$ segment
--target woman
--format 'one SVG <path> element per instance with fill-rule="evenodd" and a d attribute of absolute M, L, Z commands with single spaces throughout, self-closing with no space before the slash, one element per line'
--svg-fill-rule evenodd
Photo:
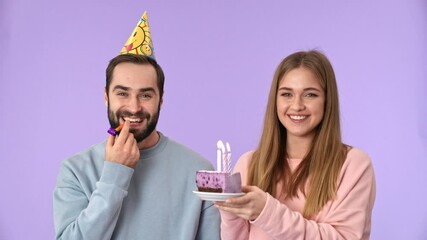
<path fill-rule="evenodd" d="M 248 183 L 241 188 L 246 194 L 241 197 L 229 199 L 225 202 L 214 203 L 221 211 L 221 235 L 223 240 L 252 239 L 256 240 L 273 239 L 369 239 L 372 210 L 375 198 L 375 181 L 373 168 L 369 156 L 360 150 L 342 143 L 340 127 L 338 93 L 334 71 L 328 59 L 319 51 L 295 52 L 284 59 L 277 68 L 270 90 L 262 135 L 256 150 L 246 153 L 239 158 L 234 171 L 241 173 L 243 183 Z"/>

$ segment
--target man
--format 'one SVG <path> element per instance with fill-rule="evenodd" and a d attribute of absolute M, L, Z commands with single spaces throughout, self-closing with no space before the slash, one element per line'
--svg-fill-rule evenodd
<path fill-rule="evenodd" d="M 219 239 L 219 227 L 220 219 L 218 210 L 210 202 L 202 201 L 191 192 L 196 189 L 195 180 L 196 170 L 213 170 L 212 165 L 195 152 L 172 140 L 156 130 L 156 126 L 163 99 L 164 74 L 161 68 L 154 59 L 146 56 L 131 54 L 123 54 L 112 59 L 107 68 L 106 84 L 104 97 L 110 123 L 114 129 L 124 122 L 123 128 L 117 137 L 110 135 L 107 141 L 96 145 L 64 161 L 60 170 L 54 194 L 54 214 L 56 239 L 151 239 L 156 240 L 175 239 Z"/>

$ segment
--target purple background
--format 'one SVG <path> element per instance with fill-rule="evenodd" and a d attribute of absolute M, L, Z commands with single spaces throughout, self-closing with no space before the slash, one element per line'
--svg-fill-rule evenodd
<path fill-rule="evenodd" d="M 144 10 L 148 11 L 156 56 L 166 74 L 165 96 L 158 129 L 168 136 L 188 145 L 209 159 L 215 161 L 217 139 L 231 142 L 235 162 L 242 153 L 255 147 L 259 137 L 270 84 L 274 70 L 283 57 L 295 51 L 315 48 L 323 50 L 334 64 L 339 86 L 342 115 L 343 135 L 346 142 L 369 153 L 375 168 L 377 180 L 377 197 L 373 214 L 372 239 L 427 239 L 427 173 L 427 94 L 427 4 L 426 0 L 298 1 L 228 1 L 224 0 L 208 1 L 193 0 L 177 1 L 60 1 L 0 0 L 0 127 L 0 240 L 53 239 L 52 194 L 61 160 L 105 139 L 108 123 L 103 99 L 104 73 L 107 62 L 118 53 Z"/>

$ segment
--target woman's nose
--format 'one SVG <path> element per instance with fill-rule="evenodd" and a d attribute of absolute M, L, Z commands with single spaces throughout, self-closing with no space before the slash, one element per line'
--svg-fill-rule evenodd
<path fill-rule="evenodd" d="M 297 99 L 296 97 L 292 103 L 292 109 L 295 110 L 300 111 L 304 109 L 305 108 L 303 100 L 301 98 L 297 97 Z"/>

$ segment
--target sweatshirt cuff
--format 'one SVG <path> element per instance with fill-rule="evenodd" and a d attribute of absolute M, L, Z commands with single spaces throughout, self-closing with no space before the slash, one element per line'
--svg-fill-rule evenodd
<path fill-rule="evenodd" d="M 270 206 L 268 206 L 275 203 L 271 201 L 274 201 L 275 199 L 268 193 L 266 193 L 267 197 L 267 199 L 264 207 L 260 214 L 256 219 L 249 221 L 251 224 L 258 225 L 261 223 L 265 223 L 271 217 L 272 213 L 271 211 L 275 208 L 273 208 Z"/>
<path fill-rule="evenodd" d="M 106 161 L 104 161 L 104 165 L 101 176 L 100 181 L 104 183 L 109 184 L 115 185 L 127 191 L 128 188 L 134 171 L 135 170 L 131 168 L 117 163 Z"/>
<path fill-rule="evenodd" d="M 220 210 L 219 209 L 220 215 L 222 220 L 229 221 L 230 221 L 237 219 L 241 219 L 238 216 L 232 213 L 226 211 Z"/>

